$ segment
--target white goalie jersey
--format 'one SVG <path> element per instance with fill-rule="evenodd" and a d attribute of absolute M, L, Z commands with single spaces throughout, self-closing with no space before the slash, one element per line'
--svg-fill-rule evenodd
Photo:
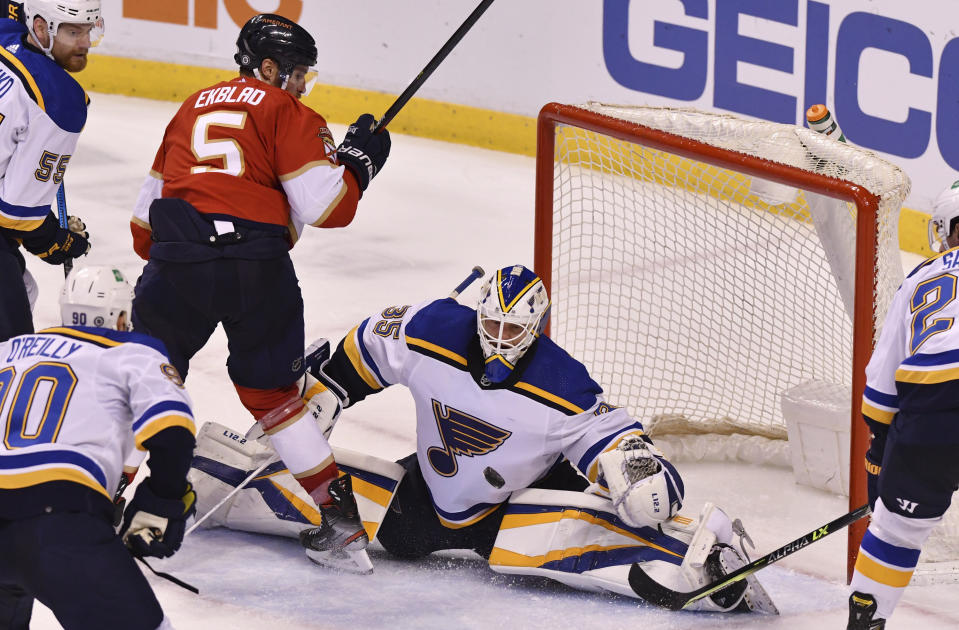
<path fill-rule="evenodd" d="M 499 384 L 481 384 L 484 364 L 477 335 L 476 312 L 448 298 L 412 306 L 390 307 L 364 321 L 345 337 L 330 362 L 353 401 L 392 384 L 404 384 L 411 390 L 416 409 L 417 456 L 438 516 L 449 527 L 461 527 L 480 520 L 516 490 L 526 488 L 544 476 L 554 464 L 566 458 L 591 481 L 598 482 L 597 456 L 616 447 L 625 436 L 642 434 L 642 426 L 624 410 L 605 403 L 601 388 L 590 378 L 585 368 L 544 335 L 529 351 L 510 378 Z"/>
<path fill-rule="evenodd" d="M 168 427 L 181 426 L 195 433 L 190 399 L 176 370 L 168 363 L 160 342 L 143 334 L 111 331 L 102 328 L 60 327 L 15 337 L 0 344 L 0 415 L 4 420 L 3 443 L 0 447 L 0 489 L 17 489 L 52 481 L 67 481 L 80 484 L 106 496 L 111 501 L 120 478 L 124 459 L 136 448 L 143 450 L 143 442 Z"/>

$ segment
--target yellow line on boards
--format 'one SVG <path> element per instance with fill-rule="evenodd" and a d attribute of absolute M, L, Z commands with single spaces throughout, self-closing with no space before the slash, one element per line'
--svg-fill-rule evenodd
<path fill-rule="evenodd" d="M 535 156 L 536 136 L 536 120 L 532 117 L 489 110 L 459 104 L 413 98 L 390 124 L 390 130 L 398 133 L 529 156 Z M 74 76 L 87 91 L 180 102 L 199 89 L 236 76 L 236 70 L 203 67 L 113 56 L 91 54 L 86 70 Z M 394 101 L 397 95 L 319 83 L 303 101 L 333 123 L 350 124 L 360 113 L 369 112 L 378 118 Z M 926 256 L 932 255 L 927 240 L 928 214 L 905 207 L 901 210 L 899 229 L 899 246 L 902 250 Z"/>

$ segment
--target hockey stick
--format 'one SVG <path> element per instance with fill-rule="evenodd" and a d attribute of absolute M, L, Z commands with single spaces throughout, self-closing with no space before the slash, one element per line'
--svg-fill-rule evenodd
<path fill-rule="evenodd" d="M 689 592 L 675 591 L 660 584 L 651 578 L 637 563 L 633 563 L 629 573 L 628 580 L 631 587 L 638 596 L 651 603 L 672 610 L 679 610 L 736 582 L 744 579 L 753 573 L 772 564 L 793 553 L 855 522 L 871 512 L 867 504 L 832 521 L 796 539 L 768 554 L 755 560 L 711 583 Z"/>
<path fill-rule="evenodd" d="M 266 469 L 274 460 L 268 459 L 263 464 L 251 473 L 239 484 L 234 488 L 220 501 L 216 505 L 200 518 L 196 519 L 194 523 L 188 528 L 184 534 L 184 538 L 194 531 L 201 523 L 207 519 L 218 510 L 237 493 L 248 485 L 252 480 Z"/>
<path fill-rule="evenodd" d="M 170 574 L 164 572 L 158 571 L 148 564 L 144 558 L 139 556 L 133 556 L 145 566 L 154 574 L 171 582 L 195 594 L 199 595 L 199 589 L 192 585 Z"/>
<path fill-rule="evenodd" d="M 450 293 L 449 297 L 454 299 L 468 287 L 477 279 L 482 277 L 485 273 L 482 267 L 479 266 L 475 266 L 467 277 Z"/>
<path fill-rule="evenodd" d="M 67 210 L 64 185 L 61 183 L 56 195 L 57 207 L 59 224 L 61 228 L 68 229 L 68 214 Z M 73 262 L 71 258 L 67 257 L 63 262 L 64 272 L 64 276 L 67 277 L 72 269 L 73 265 Z"/>
<path fill-rule="evenodd" d="M 427 79 L 436 69 L 472 27 L 491 4 L 494 0 L 483 0 L 479 4 L 404 91 L 394 102 L 383 116 L 375 125 L 373 131 L 374 133 L 387 126 L 418 90 Z"/>

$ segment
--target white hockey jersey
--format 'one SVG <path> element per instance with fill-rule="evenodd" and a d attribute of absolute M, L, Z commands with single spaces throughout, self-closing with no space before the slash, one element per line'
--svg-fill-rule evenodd
<path fill-rule="evenodd" d="M 959 327 L 954 326 L 959 314 L 957 283 L 959 279 L 959 248 L 953 248 L 923 262 L 910 273 L 898 290 L 889 308 L 878 342 L 866 369 L 867 380 L 862 405 L 862 413 L 866 418 L 882 424 L 889 424 L 900 409 L 902 386 L 940 384 L 959 380 Z M 927 388 L 926 393 L 915 401 L 931 410 L 955 408 L 953 390 L 945 392 L 950 400 L 938 400 L 941 396 Z"/>
<path fill-rule="evenodd" d="M 416 305 L 388 308 L 361 323 L 346 336 L 337 354 L 345 353 L 368 394 L 396 383 L 408 386 L 416 404 L 417 456 L 438 516 L 448 527 L 462 527 L 478 521 L 507 499 L 513 491 L 529 487 L 565 457 L 592 481 L 597 481 L 597 456 L 617 446 L 626 435 L 642 434 L 642 426 L 624 410 L 605 403 L 601 389 L 589 376 L 585 368 L 544 335 L 533 347 L 533 354 L 516 379 L 508 379 L 502 387 L 481 387 L 478 382 L 484 368 L 477 335 L 475 310 L 446 299 Z"/>
<path fill-rule="evenodd" d="M 88 99 L 82 87 L 64 70 L 38 50 L 27 47 L 24 38 L 27 28 L 13 19 L 0 19 L 0 227 L 29 232 L 39 226 L 51 210 L 51 206 L 86 121 Z"/>
<path fill-rule="evenodd" d="M 0 344 L 0 417 L 3 423 L 3 443 L 0 447 L 0 489 L 17 489 L 52 481 L 70 481 L 86 486 L 112 499 L 118 483 L 125 457 L 135 448 L 143 449 L 143 442 L 167 427 L 181 426 L 195 433 L 191 401 L 176 370 L 169 364 L 162 343 L 144 334 L 112 331 L 103 328 L 61 327 L 15 337 Z"/>

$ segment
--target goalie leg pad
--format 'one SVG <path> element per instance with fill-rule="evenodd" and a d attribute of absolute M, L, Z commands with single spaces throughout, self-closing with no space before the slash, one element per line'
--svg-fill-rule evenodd
<path fill-rule="evenodd" d="M 633 528 L 623 525 L 609 499 L 586 493 L 554 490 L 527 489 L 513 494 L 510 499 L 490 559 L 490 567 L 499 573 L 534 575 L 548 577 L 573 587 L 590 591 L 608 591 L 637 598 L 628 580 L 629 570 L 634 562 L 650 563 L 658 575 L 678 576 L 680 563 L 686 550 L 686 541 L 650 527 Z"/>
<path fill-rule="evenodd" d="M 280 460 L 267 468 L 205 522 L 234 529 L 297 538 L 303 528 L 320 524 L 320 515 L 311 498 Z M 275 453 L 268 443 L 251 440 L 235 440 L 222 434 L 226 427 L 208 422 L 200 431 L 196 455 L 189 477 L 198 493 L 198 515 L 204 514 L 264 461 L 263 457 L 276 458 Z M 402 467 L 392 462 L 346 449 L 333 448 L 333 453 L 341 471 L 350 474 L 359 513 L 370 539 L 374 539 L 404 472 Z"/>

